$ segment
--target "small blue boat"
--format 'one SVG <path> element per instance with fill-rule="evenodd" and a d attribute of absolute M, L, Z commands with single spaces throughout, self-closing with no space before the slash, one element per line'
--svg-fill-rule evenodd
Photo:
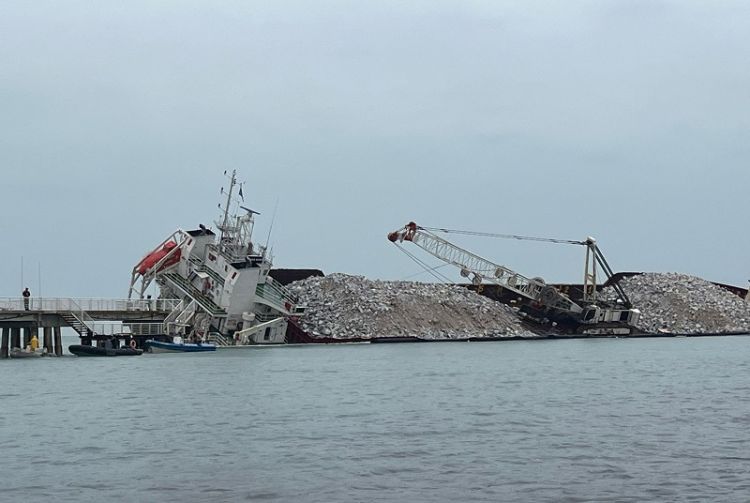
<path fill-rule="evenodd" d="M 169 353 L 192 352 L 199 352 L 216 351 L 216 345 L 211 343 L 184 343 L 180 337 L 174 337 L 172 342 L 163 342 L 150 339 L 145 342 L 149 352 L 156 353 Z"/>

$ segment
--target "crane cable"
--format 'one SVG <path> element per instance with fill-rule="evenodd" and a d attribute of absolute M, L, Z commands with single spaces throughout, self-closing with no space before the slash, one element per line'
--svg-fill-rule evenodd
<path fill-rule="evenodd" d="M 438 265 L 434 267 L 431 267 L 429 270 L 416 273 L 410 275 L 403 278 L 403 280 L 410 280 L 410 279 L 421 275 L 427 272 L 434 271 L 451 265 L 453 264 L 447 263 L 443 263 L 445 264 Z"/>
<path fill-rule="evenodd" d="M 426 272 L 430 274 L 439 281 L 445 282 L 451 284 L 455 283 L 446 276 L 436 272 L 436 269 L 443 266 L 448 264 L 445 264 L 437 267 L 431 268 L 423 261 L 407 250 L 398 243 L 394 243 L 399 250 L 400 250 L 415 262 L 424 268 Z"/>
<path fill-rule="evenodd" d="M 582 245 L 586 245 L 587 241 L 534 237 L 518 235 L 490 233 L 439 228 L 425 227 L 419 226 L 420 229 L 432 232 L 439 232 L 457 234 L 476 236 L 510 239 L 546 242 L 562 244 Z"/>

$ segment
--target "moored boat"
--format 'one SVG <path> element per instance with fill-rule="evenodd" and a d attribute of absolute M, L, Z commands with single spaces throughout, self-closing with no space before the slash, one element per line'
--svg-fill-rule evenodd
<path fill-rule="evenodd" d="M 158 353 L 170 353 L 201 352 L 216 351 L 216 345 L 211 343 L 184 343 L 180 337 L 174 337 L 172 342 L 157 341 L 149 339 L 146 343 L 149 352 Z"/>
<path fill-rule="evenodd" d="M 89 357 L 104 356 L 108 357 L 113 356 L 138 356 L 144 353 L 142 349 L 127 347 L 115 349 L 85 345 L 69 345 L 68 350 L 76 356 L 85 357 Z"/>
<path fill-rule="evenodd" d="M 40 349 L 35 351 L 30 349 L 16 348 L 12 348 L 9 352 L 9 358 L 33 358 L 40 357 L 46 354 L 44 350 Z"/>

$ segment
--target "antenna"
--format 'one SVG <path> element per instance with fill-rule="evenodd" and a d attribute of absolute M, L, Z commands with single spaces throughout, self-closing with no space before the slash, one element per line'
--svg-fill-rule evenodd
<path fill-rule="evenodd" d="M 231 177 L 230 187 L 227 193 L 227 200 L 224 209 L 224 213 L 222 223 L 220 227 L 221 233 L 221 242 L 223 242 L 227 232 L 229 216 L 229 211 L 231 203 L 231 199 L 233 190 L 236 183 L 236 170 L 233 170 Z M 224 173 L 226 176 L 226 169 Z"/>
<path fill-rule="evenodd" d="M 276 200 L 272 217 L 271 225 L 270 225 L 266 243 L 264 248 L 268 249 L 268 243 L 269 245 L 271 235 L 275 220 L 278 205 L 279 201 L 279 199 L 277 196 Z"/>
<path fill-rule="evenodd" d="M 24 286 L 24 258 L 22 254 L 21 259 L 21 290 L 22 292 L 25 287 Z"/>

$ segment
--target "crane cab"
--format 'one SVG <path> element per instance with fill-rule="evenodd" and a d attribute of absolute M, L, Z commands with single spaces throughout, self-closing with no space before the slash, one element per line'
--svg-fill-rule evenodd
<path fill-rule="evenodd" d="M 622 323 L 630 325 L 635 325 L 639 320 L 641 312 L 637 309 L 617 308 L 604 308 L 594 305 L 587 305 L 581 313 L 581 322 L 584 324 L 607 323 Z"/>

